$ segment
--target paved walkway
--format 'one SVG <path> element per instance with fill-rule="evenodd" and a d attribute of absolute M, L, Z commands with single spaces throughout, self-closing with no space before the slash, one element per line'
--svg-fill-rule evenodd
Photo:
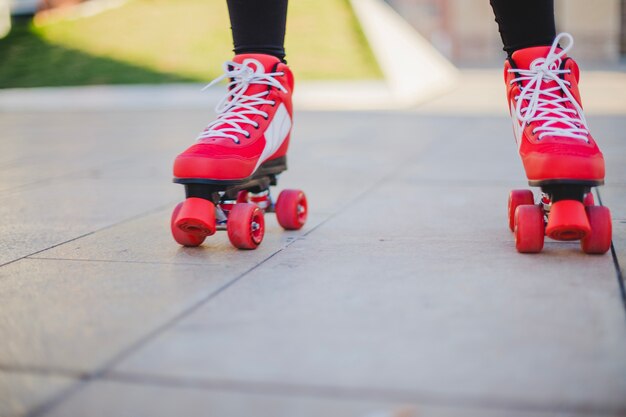
<path fill-rule="evenodd" d="M 0 114 L 0 416 L 234 416 L 238 417 L 351 416 L 357 417 L 626 415 L 626 316 L 613 255 L 584 256 L 575 244 L 548 242 L 542 255 L 517 255 L 505 218 L 508 189 L 526 185 L 505 114 L 467 108 L 468 92 L 405 111 L 298 112 L 289 170 L 281 179 L 280 187 L 301 187 L 308 193 L 311 209 L 309 224 L 300 232 L 283 232 L 270 214 L 265 242 L 257 251 L 235 251 L 221 232 L 196 249 L 179 248 L 168 234 L 171 207 L 183 197 L 182 187 L 170 183 L 172 159 L 210 118 L 208 112 L 196 109 L 18 111 Z M 608 184 L 599 192 L 614 214 L 615 247 L 622 266 L 626 261 L 626 117 L 620 111 L 589 115 L 589 121 L 607 156 Z M 481 103 L 504 103 L 499 94 L 481 96 Z"/>

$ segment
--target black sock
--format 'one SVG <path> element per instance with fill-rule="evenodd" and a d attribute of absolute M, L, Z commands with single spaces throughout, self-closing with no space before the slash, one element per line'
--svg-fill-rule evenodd
<path fill-rule="evenodd" d="M 261 53 L 275 56 L 284 61 L 285 54 L 284 43 L 286 24 L 287 0 L 227 0 L 233 37 L 235 54 L 250 53 Z"/>
<path fill-rule="evenodd" d="M 504 50 L 511 56 L 516 50 L 536 46 L 551 45 L 556 35 L 553 0 L 490 0 L 490 1 L 504 46 Z"/>

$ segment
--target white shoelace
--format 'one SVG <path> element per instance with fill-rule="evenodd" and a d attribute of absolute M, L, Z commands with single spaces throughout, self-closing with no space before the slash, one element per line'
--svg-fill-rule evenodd
<path fill-rule="evenodd" d="M 588 141 L 589 132 L 582 108 L 568 88 L 571 83 L 560 78 L 561 74 L 571 73 L 571 70 L 561 70 L 561 59 L 572 46 L 574 42 L 572 36 L 567 33 L 561 33 L 555 39 L 547 56 L 533 61 L 528 70 L 520 69 L 509 69 L 508 72 L 517 73 L 518 77 L 512 80 L 511 84 L 515 82 L 527 82 L 517 97 L 515 110 L 518 118 L 523 123 L 522 128 L 533 122 L 539 122 L 542 124 L 533 130 L 533 134 L 539 132 L 539 140 L 547 135 L 565 137 Z M 559 52 L 555 51 L 562 37 L 568 39 L 568 45 Z M 555 82 L 556 86 L 548 88 L 542 88 L 542 83 L 548 83 Z M 570 103 L 574 108 L 566 108 L 566 103 Z M 524 106 L 524 101 L 528 101 L 528 105 Z"/>
<path fill-rule="evenodd" d="M 239 144 L 238 133 L 250 138 L 249 132 L 244 129 L 243 125 L 259 126 L 257 122 L 253 121 L 249 116 L 259 115 L 265 118 L 269 117 L 268 113 L 258 109 L 260 105 L 269 104 L 275 105 L 275 101 L 264 99 L 270 92 L 266 91 L 257 94 L 249 95 L 244 94 L 251 84 L 262 84 L 277 88 L 284 92 L 288 92 L 275 77 L 284 75 L 283 72 L 266 73 L 262 64 L 254 59 L 247 59 L 241 64 L 230 61 L 224 63 L 224 74 L 214 80 L 206 86 L 204 90 L 227 78 L 231 79 L 226 96 L 214 107 L 218 115 L 217 119 L 209 124 L 197 139 L 202 140 L 215 137 L 228 138 Z"/>

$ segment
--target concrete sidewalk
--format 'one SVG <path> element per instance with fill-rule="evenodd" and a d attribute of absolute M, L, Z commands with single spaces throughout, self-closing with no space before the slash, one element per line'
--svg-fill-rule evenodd
<path fill-rule="evenodd" d="M 298 112 L 289 169 L 281 178 L 280 188 L 302 187 L 308 194 L 311 212 L 308 225 L 299 232 L 283 232 L 269 214 L 266 238 L 257 251 L 236 251 L 221 232 L 199 248 L 179 248 L 169 236 L 169 217 L 174 204 L 183 198 L 183 188 L 171 183 L 171 161 L 212 117 L 210 110 L 190 109 L 20 111 L 0 113 L 0 200 L 0 416 L 235 416 L 239 417 L 350 416 L 358 417 L 626 415 L 626 318 L 615 262 L 626 264 L 626 119 L 620 111 L 590 112 L 589 121 L 607 156 L 607 185 L 599 191 L 603 202 L 613 210 L 616 255 L 585 256 L 575 243 L 549 242 L 541 255 L 516 254 L 505 216 L 508 189 L 526 186 L 506 115 L 488 110 L 503 103 L 502 91 L 480 97 L 486 107 L 469 108 L 474 90 L 461 83 L 456 92 L 415 109 L 390 111 Z M 485 91 L 495 91 L 493 80 L 486 77 Z"/>

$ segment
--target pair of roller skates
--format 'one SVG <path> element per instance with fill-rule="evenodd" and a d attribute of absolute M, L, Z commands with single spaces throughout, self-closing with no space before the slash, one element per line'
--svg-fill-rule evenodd
<path fill-rule="evenodd" d="M 591 189 L 604 183 L 605 166 L 603 156 L 590 133 L 584 116 L 578 87 L 579 69 L 575 62 L 565 54 L 574 45 L 571 35 L 563 33 L 557 36 L 551 47 L 536 47 L 519 50 L 505 63 L 505 77 L 514 133 L 530 186 L 541 187 L 542 193 L 537 199 L 530 190 L 515 190 L 510 193 L 508 207 L 509 226 L 514 233 L 517 251 L 524 253 L 536 253 L 542 251 L 545 235 L 555 240 L 566 241 L 580 240 L 582 251 L 592 254 L 604 254 L 610 249 L 612 236 L 611 215 L 608 208 L 595 205 Z M 558 42 L 563 39 L 569 40 L 566 48 L 560 48 Z"/>
<path fill-rule="evenodd" d="M 198 142 L 177 157 L 174 166 L 174 182 L 184 184 L 187 198 L 174 209 L 171 220 L 172 235 L 179 244 L 186 246 L 197 246 L 218 230 L 227 230 L 230 242 L 236 247 L 242 249 L 256 249 L 263 239 L 265 230 L 264 212 L 275 212 L 279 224 L 286 230 L 298 230 L 305 224 L 308 212 L 307 199 L 301 190 L 283 190 L 275 201 L 270 194 L 270 187 L 276 185 L 278 175 L 286 169 L 286 155 L 289 144 L 293 115 L 291 96 L 294 85 L 293 77 L 288 67 L 275 57 L 259 54 L 244 54 L 225 64 L 224 75 L 216 79 L 213 84 L 225 78 L 230 78 L 228 95 L 217 105 L 218 118 L 207 126 L 198 138 Z"/>
<path fill-rule="evenodd" d="M 225 74 L 214 82 L 227 78 L 231 80 L 228 94 L 218 106 L 218 119 L 207 126 L 197 143 L 177 157 L 174 168 L 175 182 L 185 184 L 187 200 L 176 207 L 172 216 L 172 233 L 177 242 L 186 246 L 197 246 L 218 229 L 226 229 L 233 246 L 244 249 L 255 249 L 264 237 L 264 211 L 275 211 L 279 222 L 285 229 L 300 229 L 306 220 L 308 206 L 303 192 L 296 190 L 284 190 L 274 204 L 269 194 L 270 185 L 276 185 L 276 176 L 286 169 L 285 159 L 291 130 L 293 77 L 288 67 L 276 58 L 259 54 L 237 55 L 233 61 L 226 63 Z M 536 199 L 530 190 L 514 190 L 509 197 L 509 225 L 515 236 L 517 250 L 524 253 L 541 252 L 545 235 L 556 240 L 580 240 L 583 252 L 600 254 L 607 252 L 611 244 L 611 217 L 608 208 L 595 205 L 590 188 L 604 184 L 604 158 L 589 131 L 583 112 L 578 86 L 579 70 L 576 63 L 565 54 L 574 45 L 570 34 L 559 34 L 551 47 L 536 47 L 519 50 L 505 63 L 505 78 L 515 137 L 530 185 L 541 187 L 543 195 Z M 563 37 L 569 41 L 565 50 L 558 46 Z"/>

